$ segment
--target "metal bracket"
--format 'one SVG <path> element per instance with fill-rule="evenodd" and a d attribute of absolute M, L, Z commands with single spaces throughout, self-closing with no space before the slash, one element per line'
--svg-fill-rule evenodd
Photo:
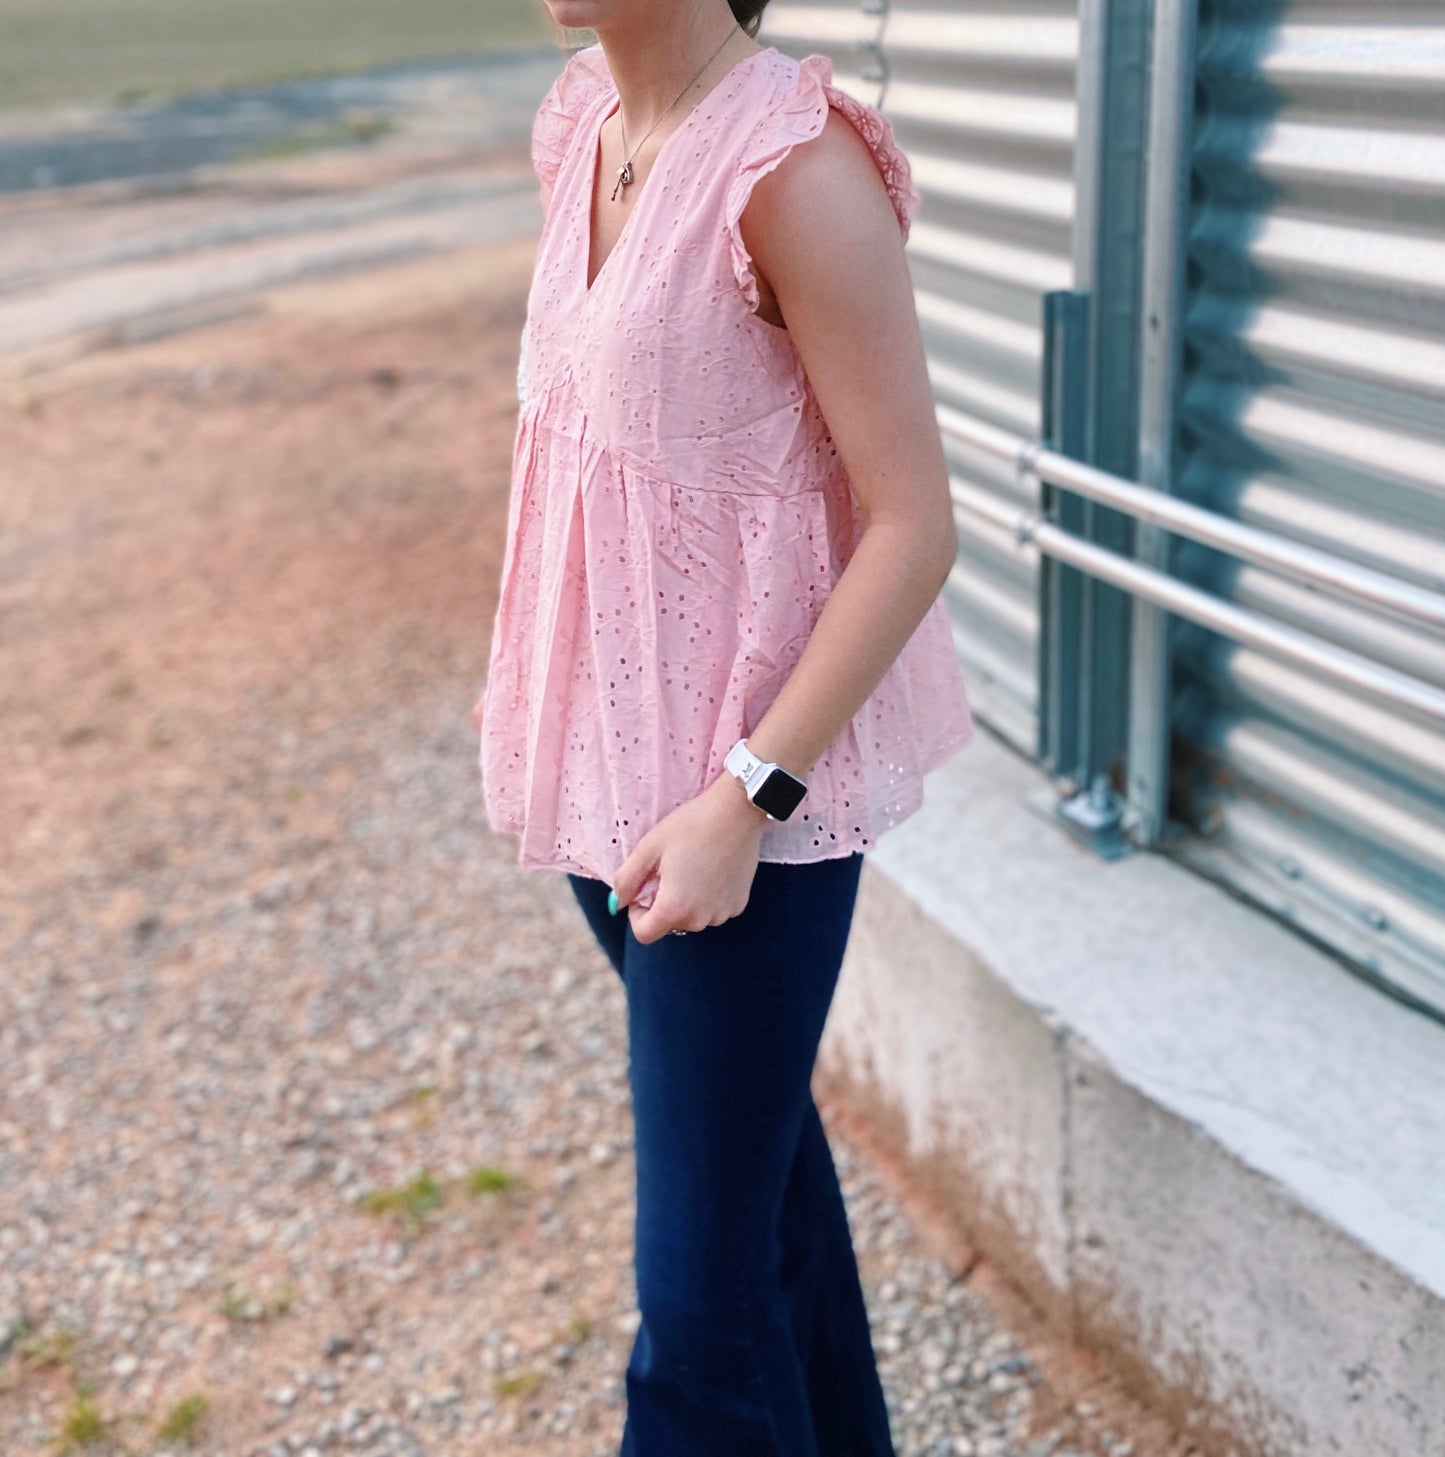
<path fill-rule="evenodd" d="M 1111 862 L 1127 857 L 1139 848 L 1130 837 L 1130 814 L 1122 799 L 1115 793 L 1107 776 L 1098 775 L 1088 791 L 1071 792 L 1061 801 L 1059 784 L 1070 784 L 1067 780 L 1044 785 L 1024 793 L 1021 801 L 1028 810 L 1057 829 L 1062 828 L 1070 839 L 1099 858 Z"/>
<path fill-rule="evenodd" d="M 1088 789 L 1054 805 L 1054 816 L 1077 842 L 1107 861 L 1114 861 L 1132 853 L 1135 848 L 1126 834 L 1124 801 L 1114 790 L 1107 775 L 1099 774 L 1094 777 Z"/>

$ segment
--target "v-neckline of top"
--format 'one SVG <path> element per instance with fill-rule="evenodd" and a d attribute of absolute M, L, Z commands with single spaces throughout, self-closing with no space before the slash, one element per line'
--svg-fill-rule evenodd
<path fill-rule="evenodd" d="M 620 96 L 609 74 L 607 83 L 612 99 L 602 111 L 589 133 L 589 166 L 583 170 L 587 185 L 582 189 L 584 209 L 582 223 L 582 279 L 584 300 L 589 300 L 596 292 L 603 275 L 626 240 L 643 200 L 673 140 L 687 129 L 697 115 L 744 66 L 777 47 L 765 45 L 736 62 L 687 113 L 679 124 L 664 138 L 655 155 L 646 181 L 640 184 L 642 191 L 634 202 L 611 248 L 588 284 L 587 275 L 591 269 L 593 214 L 602 170 L 601 141 L 602 128 L 620 104 Z"/>

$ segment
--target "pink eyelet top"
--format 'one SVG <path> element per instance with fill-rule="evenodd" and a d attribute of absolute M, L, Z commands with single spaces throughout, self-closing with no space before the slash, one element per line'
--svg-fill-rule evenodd
<path fill-rule="evenodd" d="M 887 118 L 831 84 L 831 63 L 819 53 L 796 60 L 769 46 L 739 61 L 664 140 L 618 238 L 589 290 L 586 277 L 599 130 L 619 99 L 599 43 L 573 53 L 536 113 L 531 154 L 538 175 L 553 186 L 528 301 L 504 561 L 481 711 L 479 765 L 491 828 L 519 835 L 519 867 L 567 869 L 609 882 L 648 829 L 723 773 L 726 751 L 754 729 L 791 671 L 862 533 L 856 500 L 789 331 L 764 321 L 738 222 L 753 185 L 839 109 L 870 146 L 905 236 L 920 199 Z M 789 819 L 764 826 L 760 859 L 797 864 L 864 851 L 921 805 L 923 775 L 968 742 L 973 728 L 943 598 L 938 597 L 870 697 L 809 770 L 807 795 Z"/>

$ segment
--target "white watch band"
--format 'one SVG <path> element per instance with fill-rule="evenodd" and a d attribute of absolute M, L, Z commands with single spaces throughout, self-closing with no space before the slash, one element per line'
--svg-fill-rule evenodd
<path fill-rule="evenodd" d="M 745 738 L 740 738 L 727 753 L 723 766 L 741 781 L 751 800 L 755 791 L 770 770 L 776 766 L 763 760 L 748 749 Z"/>

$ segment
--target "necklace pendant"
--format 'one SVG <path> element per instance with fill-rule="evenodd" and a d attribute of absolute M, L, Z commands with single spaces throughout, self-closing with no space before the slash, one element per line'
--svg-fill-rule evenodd
<path fill-rule="evenodd" d="M 615 200 L 619 188 L 630 184 L 633 180 L 631 161 L 627 159 L 617 170 L 618 182 L 614 187 L 610 200 Z"/>

